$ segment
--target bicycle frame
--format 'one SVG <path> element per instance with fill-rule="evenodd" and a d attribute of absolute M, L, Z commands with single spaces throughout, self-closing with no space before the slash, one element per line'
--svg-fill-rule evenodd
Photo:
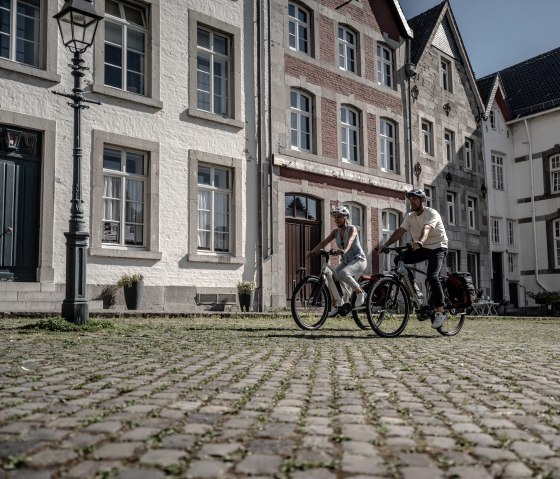
<path fill-rule="evenodd" d="M 328 252 L 323 250 L 321 252 L 321 270 L 319 276 L 321 283 L 326 284 L 328 290 L 331 296 L 339 307 L 343 305 L 345 301 L 344 295 L 342 291 L 343 286 L 340 283 L 334 276 L 334 271 L 332 267 L 329 263 L 329 257 L 334 255 L 332 251 Z M 328 277 L 331 276 L 336 287 L 336 291 L 332 291 L 332 289 L 329 285 Z"/>

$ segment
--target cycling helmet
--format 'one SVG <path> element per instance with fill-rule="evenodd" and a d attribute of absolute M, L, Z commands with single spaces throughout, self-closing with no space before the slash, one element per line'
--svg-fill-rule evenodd
<path fill-rule="evenodd" d="M 336 207 L 332 209 L 331 214 L 331 216 L 340 215 L 345 216 L 348 220 L 350 217 L 350 212 L 347 207 L 343 206 L 339 206 L 341 207 Z"/>
<path fill-rule="evenodd" d="M 424 191 L 415 188 L 405 193 L 406 198 L 415 197 L 421 198 L 422 199 L 426 199 L 426 195 L 425 195 Z"/>

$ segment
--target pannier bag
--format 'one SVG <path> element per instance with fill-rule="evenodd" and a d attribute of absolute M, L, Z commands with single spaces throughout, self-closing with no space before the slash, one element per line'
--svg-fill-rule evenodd
<path fill-rule="evenodd" d="M 453 308 L 469 308 L 476 299 L 476 290 L 473 284 L 472 277 L 469 272 L 454 272 L 447 276 L 446 283 L 447 292 Z"/>

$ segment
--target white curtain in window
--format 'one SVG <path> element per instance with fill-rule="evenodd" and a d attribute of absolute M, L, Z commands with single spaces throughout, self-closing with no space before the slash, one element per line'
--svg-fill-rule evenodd
<path fill-rule="evenodd" d="M 211 193 L 208 191 L 198 191 L 198 249 L 210 249 L 211 245 L 210 246 L 211 210 Z"/>
<path fill-rule="evenodd" d="M 108 176 L 104 176 L 104 189 L 103 193 L 104 201 L 104 207 L 103 218 L 106 220 L 120 221 L 120 212 L 121 182 L 120 178 Z"/>

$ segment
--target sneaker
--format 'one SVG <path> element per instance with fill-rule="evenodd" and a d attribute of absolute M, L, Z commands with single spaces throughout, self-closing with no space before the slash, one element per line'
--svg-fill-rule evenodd
<path fill-rule="evenodd" d="M 338 315 L 338 308 L 333 306 L 327 315 L 327 317 L 333 317 L 337 315 Z"/>
<path fill-rule="evenodd" d="M 362 306 L 364 304 L 366 297 L 366 293 L 364 292 L 360 293 L 359 293 L 356 295 L 355 306 L 356 307 Z"/>
<path fill-rule="evenodd" d="M 443 326 L 443 325 L 447 319 L 447 317 L 445 313 L 436 312 L 435 317 L 435 318 L 432 323 L 432 328 L 437 329 Z"/>

